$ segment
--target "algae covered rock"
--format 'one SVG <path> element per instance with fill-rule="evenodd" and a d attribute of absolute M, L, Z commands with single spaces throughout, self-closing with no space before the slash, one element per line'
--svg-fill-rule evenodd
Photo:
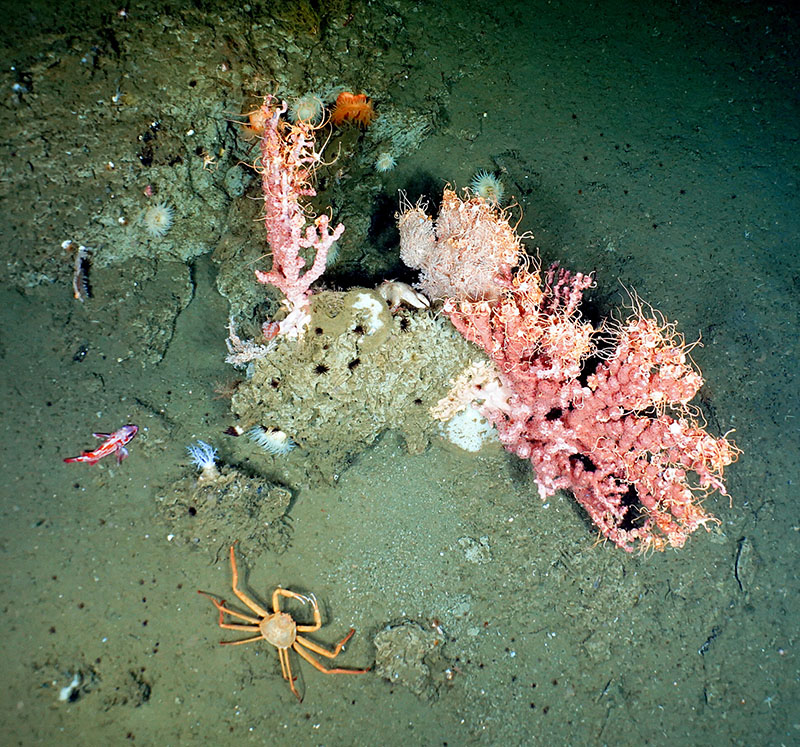
<path fill-rule="evenodd" d="M 444 643 L 441 635 L 434 629 L 426 629 L 416 621 L 404 619 L 389 624 L 375 636 L 374 643 L 376 650 L 375 671 L 390 682 L 403 685 L 420 698 L 434 701 L 438 696 L 440 686 L 447 681 L 447 673 L 451 671 L 450 664 L 444 653 Z"/>
<path fill-rule="evenodd" d="M 428 412 L 448 391 L 450 380 L 467 366 L 475 353 L 447 321 L 428 311 L 399 311 L 392 317 L 385 301 L 376 291 L 358 288 L 345 293 L 327 291 L 312 298 L 312 319 L 302 339 L 298 341 L 279 339 L 274 349 L 251 365 L 249 378 L 239 386 L 231 402 L 239 430 L 250 434 L 255 442 L 265 433 L 281 432 L 298 448 L 287 454 L 272 456 L 255 444 L 247 444 L 247 457 L 260 473 L 275 470 L 275 459 L 284 459 L 283 469 L 292 480 L 335 480 L 348 463 L 387 429 L 399 430 L 410 453 L 423 452 L 439 425 Z"/>
<path fill-rule="evenodd" d="M 288 549 L 291 536 L 287 515 L 292 496 L 290 491 L 263 478 L 250 475 L 235 467 L 223 465 L 213 479 L 193 476 L 184 477 L 172 484 L 159 499 L 161 512 L 173 534 L 172 540 L 196 545 L 218 547 L 228 546 L 239 540 L 246 540 L 250 545 L 280 553 Z"/>

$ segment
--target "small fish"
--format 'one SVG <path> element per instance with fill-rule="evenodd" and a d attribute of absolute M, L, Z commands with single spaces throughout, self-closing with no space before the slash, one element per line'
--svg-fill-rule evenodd
<path fill-rule="evenodd" d="M 95 438 L 104 439 L 103 443 L 97 448 L 91 451 L 85 451 L 79 456 L 66 458 L 62 461 L 67 463 L 80 462 L 95 464 L 104 457 L 112 453 L 116 454 L 118 465 L 128 456 L 128 451 L 125 447 L 136 435 L 139 429 L 137 425 L 127 424 L 112 433 L 92 433 Z"/>

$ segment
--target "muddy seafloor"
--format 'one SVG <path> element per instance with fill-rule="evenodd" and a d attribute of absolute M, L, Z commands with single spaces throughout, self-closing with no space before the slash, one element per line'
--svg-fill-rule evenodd
<path fill-rule="evenodd" d="M 339 3 L 193 7 L 152 3 L 134 6 L 27 3 L 3 31 L 2 236 L 7 269 L 0 307 L 2 450 L 3 738 L 3 744 L 370 744 L 381 727 L 387 744 L 789 744 L 797 739 L 797 410 L 798 229 L 796 19 L 783 4 L 627 4 L 505 4 Z M 231 422 L 230 403 L 214 391 L 241 374 L 224 364 L 227 315 L 274 310 L 252 278 L 252 264 L 266 250 L 257 218 L 257 187 L 239 162 L 249 152 L 229 119 L 266 93 L 294 94 L 347 87 L 368 92 L 398 126 L 382 141 L 354 131 L 337 139 L 341 167 L 331 167 L 324 192 L 351 234 L 325 282 L 332 287 L 372 283 L 402 273 L 391 226 L 399 189 L 437 198 L 445 181 L 465 186 L 481 168 L 500 174 L 543 260 L 598 274 L 586 311 L 600 319 L 622 304 L 629 287 L 704 344 L 692 352 L 707 381 L 698 402 L 712 432 L 734 432 L 743 456 L 727 473 L 731 501 L 712 495 L 706 504 L 722 522 L 714 532 L 697 532 L 682 550 L 642 558 L 596 542 L 596 532 L 567 495 L 540 502 L 529 466 L 495 446 L 469 456 L 437 442 L 412 457 L 398 434 L 388 431 L 328 483 L 303 484 L 303 449 L 274 460 L 259 479 L 291 489 L 291 501 L 272 546 L 242 540 L 237 550 L 245 588 L 263 603 L 278 585 L 317 596 L 325 623 L 314 639 L 329 645 L 356 628 L 337 665 L 373 666 L 386 628 L 408 631 L 393 682 L 376 673 L 326 676 L 295 661 L 301 705 L 281 678 L 276 651 L 263 642 L 224 648 L 214 609 L 197 588 L 231 599 L 226 527 L 165 511 L 164 503 L 191 474 L 184 448 L 199 437 L 216 445 L 224 462 L 252 471 L 246 446 L 222 433 Z M 142 428 L 121 467 L 108 458 L 97 467 L 61 462 L 91 444 L 91 431 L 113 429 L 129 421 Z M 92 299 L 73 300 L 67 239 L 93 248 Z M 173 229 L 158 241 L 141 231 L 148 184 L 176 211 Z M 397 169 L 378 175 L 371 160 L 384 146 L 397 150 Z"/>

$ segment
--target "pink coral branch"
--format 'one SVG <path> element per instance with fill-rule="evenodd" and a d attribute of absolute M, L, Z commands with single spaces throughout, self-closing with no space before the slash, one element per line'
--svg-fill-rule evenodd
<path fill-rule="evenodd" d="M 261 173 L 264 204 L 264 221 L 268 243 L 272 251 L 272 268 L 268 271 L 255 270 L 259 282 L 276 286 L 285 296 L 286 317 L 280 322 L 279 333 L 293 338 L 300 335 L 308 321 L 308 299 L 311 294 L 310 287 L 324 272 L 330 247 L 343 234 L 344 226 L 340 223 L 331 231 L 329 217 L 325 214 L 311 218 L 310 226 L 307 213 L 300 204 L 299 197 L 315 197 L 316 192 L 311 184 L 314 170 L 321 161 L 321 154 L 315 150 L 314 129 L 309 123 L 302 122 L 289 126 L 280 118 L 287 111 L 287 104 L 267 95 L 260 111 L 258 121 L 264 125 L 260 143 L 261 156 L 257 170 Z M 301 249 L 312 249 L 314 258 L 310 267 L 303 273 L 306 261 L 300 253 Z"/>

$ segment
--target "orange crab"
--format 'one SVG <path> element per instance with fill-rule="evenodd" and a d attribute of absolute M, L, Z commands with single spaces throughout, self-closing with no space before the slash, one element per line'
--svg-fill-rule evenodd
<path fill-rule="evenodd" d="M 297 634 L 317 631 L 322 625 L 318 602 L 313 594 L 306 596 L 279 587 L 273 592 L 272 599 L 273 613 L 267 611 L 238 588 L 238 572 L 233 544 L 230 548 L 230 559 L 232 571 L 232 590 L 239 600 L 259 617 L 254 617 L 226 608 L 224 599 L 220 602 L 207 592 L 197 591 L 212 602 L 219 612 L 219 626 L 224 629 L 255 632 L 253 637 L 232 641 L 221 641 L 221 645 L 238 645 L 263 639 L 277 648 L 283 677 L 288 681 L 292 692 L 302 702 L 302 697 L 295 687 L 289 656 L 289 648 L 293 649 L 304 659 L 323 674 L 365 674 L 369 669 L 326 668 L 311 655 L 310 651 L 330 659 L 334 659 L 355 632 L 352 627 L 347 635 L 330 651 L 305 637 Z M 297 624 L 290 614 L 280 610 L 280 596 L 312 605 L 314 624 Z M 249 624 L 225 623 L 224 614 L 246 621 Z"/>

